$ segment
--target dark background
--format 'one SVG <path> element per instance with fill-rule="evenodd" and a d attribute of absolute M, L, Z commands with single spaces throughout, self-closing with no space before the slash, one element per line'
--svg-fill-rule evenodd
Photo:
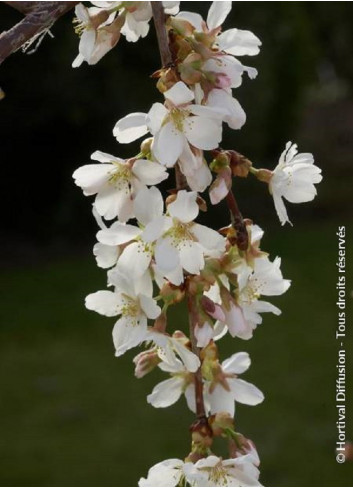
<path fill-rule="evenodd" d="M 189 451 L 188 427 L 193 418 L 181 401 L 169 410 L 156 410 L 146 405 L 145 397 L 161 377 L 156 372 L 140 381 L 133 378 L 132 353 L 115 360 L 110 333 L 113 322 L 85 311 L 83 301 L 86 294 L 104 287 L 105 272 L 96 268 L 91 252 L 96 226 L 90 212 L 90 203 L 74 185 L 71 176 L 75 168 L 89 162 L 89 155 L 97 149 L 123 157 L 137 154 L 138 143 L 121 147 L 112 136 L 114 122 L 131 111 L 146 111 L 160 97 L 149 75 L 160 66 L 153 28 L 147 38 L 131 45 L 124 40 L 94 67 L 70 68 L 78 49 L 78 37 L 73 33 L 71 12 L 51 29 L 56 39 L 46 38 L 34 55 L 16 53 L 1 65 L 0 85 L 7 96 L 0 102 L 1 132 L 2 229 L 0 251 L 2 293 L 0 343 L 0 485 L 134 485 L 150 466 L 164 458 L 183 457 Z M 298 143 L 300 152 L 313 152 L 324 176 L 315 202 L 287 207 L 294 227 L 281 228 L 265 186 L 251 179 L 235 181 L 234 189 L 244 215 L 253 219 L 267 231 L 262 248 L 283 258 L 284 276 L 294 281 L 286 296 L 272 301 L 284 311 L 280 318 L 266 317 L 251 343 L 227 339 L 221 345 L 225 355 L 241 350 L 249 351 L 254 362 L 246 377 L 266 393 L 265 403 L 255 408 L 238 406 L 237 429 L 256 441 L 262 461 L 262 484 L 267 485 L 351 485 L 353 464 L 338 465 L 335 460 L 336 414 L 334 402 L 337 354 L 335 297 L 337 242 L 335 234 L 338 225 L 346 225 L 349 281 L 347 291 L 350 300 L 352 267 L 349 255 L 352 239 L 353 68 L 353 5 L 348 2 L 236 2 L 225 26 L 252 30 L 263 42 L 260 55 L 241 59 L 260 71 L 257 80 L 246 80 L 235 93 L 248 115 L 247 125 L 240 131 L 225 131 L 223 147 L 235 149 L 249 157 L 257 167 L 273 168 L 288 139 Z M 8 6 L 0 5 L 0 30 L 7 29 L 22 17 Z M 228 217 L 223 204 L 212 210 L 213 225 L 226 224 Z M 184 2 L 183 9 L 206 13 L 210 2 Z M 185 311 L 179 310 L 171 320 L 177 328 L 185 329 Z M 353 438 L 350 419 L 346 437 Z M 350 409 L 352 390 L 349 384 Z"/>

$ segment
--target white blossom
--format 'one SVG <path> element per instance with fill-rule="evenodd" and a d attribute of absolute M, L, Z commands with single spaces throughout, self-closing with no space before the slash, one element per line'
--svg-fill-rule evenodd
<path fill-rule="evenodd" d="M 130 114 L 117 122 L 113 132 L 119 143 L 128 143 L 149 132 L 153 135 L 152 152 L 157 161 L 167 166 L 173 166 L 182 154 L 188 144 L 200 149 L 210 150 L 216 148 L 221 140 L 222 134 L 222 112 L 197 104 L 190 103 L 194 100 L 194 94 L 181 80 L 163 94 L 166 100 L 166 106 L 160 103 L 154 103 L 148 114 L 136 113 Z"/>
<path fill-rule="evenodd" d="M 288 222 L 290 223 L 285 206 L 283 202 L 283 198 L 292 203 L 298 203 L 307 202 L 313 200 L 317 193 L 316 189 L 314 185 L 322 181 L 321 169 L 315 165 L 313 155 L 309 153 L 298 153 L 297 145 L 288 142 L 285 149 L 282 154 L 269 182 L 269 189 L 273 197 L 276 210 L 282 225 Z"/>
<path fill-rule="evenodd" d="M 120 356 L 128 350 L 138 345 L 145 340 L 148 333 L 147 324 L 147 319 L 156 319 L 162 311 L 155 301 L 151 296 L 153 292 L 146 289 L 146 283 L 143 279 L 131 281 L 124 275 L 115 270 L 110 276 L 111 281 L 115 287 L 115 291 L 102 290 L 86 296 L 86 305 L 87 309 L 92 310 L 100 314 L 110 317 L 121 315 L 120 319 L 116 322 L 113 331 L 113 339 L 116 351 L 116 356 Z"/>
<path fill-rule="evenodd" d="M 139 487 L 172 487 L 188 485 L 194 487 L 238 487 L 261 486 L 258 480 L 259 476 L 259 471 L 256 465 L 255 457 L 251 454 L 247 454 L 236 458 L 222 460 L 222 458 L 212 455 L 201 459 L 195 463 L 189 462 L 184 462 L 179 459 L 169 459 L 155 465 L 149 470 L 147 478 L 141 478 L 139 482 Z"/>
<path fill-rule="evenodd" d="M 244 487 L 261 486 L 258 480 L 259 476 L 259 470 L 255 465 L 253 456 L 250 454 L 235 458 L 223 460 L 219 457 L 212 455 L 201 459 L 194 464 L 190 462 L 184 464 L 183 469 L 184 475 L 190 486 L 203 487 Z"/>
<path fill-rule="evenodd" d="M 118 217 L 120 221 L 125 222 L 134 216 L 133 211 L 133 200 L 139 190 L 146 188 L 146 185 L 154 185 L 166 179 L 168 175 L 164 167 L 155 162 L 141 159 L 124 160 L 100 151 L 97 151 L 91 155 L 91 159 L 101 162 L 98 164 L 91 164 L 80 167 L 73 174 L 76 185 L 80 186 L 86 196 L 97 194 L 95 201 L 95 207 L 99 215 L 107 219 L 111 219 Z"/>

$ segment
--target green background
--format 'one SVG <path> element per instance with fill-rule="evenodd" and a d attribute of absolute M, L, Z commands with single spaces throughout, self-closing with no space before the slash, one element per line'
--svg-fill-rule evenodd
<path fill-rule="evenodd" d="M 73 184 L 71 174 L 76 167 L 87 162 L 96 148 L 120 156 L 135 154 L 139 144 L 120 147 L 110 133 L 115 122 L 129 111 L 145 111 L 159 97 L 148 75 L 160 67 L 154 32 L 137 44 L 127 44 L 124 40 L 96 66 L 73 70 L 70 66 L 78 47 L 69 14 L 53 27 L 54 39 L 46 39 L 34 55 L 15 54 L 1 66 L 0 85 L 7 95 L 0 103 L 3 201 L 1 254 L 0 405 L 0 484 L 11 486 L 135 486 L 151 465 L 167 458 L 183 458 L 189 451 L 188 427 L 194 419 L 182 400 L 168 410 L 157 410 L 146 404 L 146 396 L 163 376 L 158 371 L 141 380 L 134 379 L 132 359 L 137 350 L 115 359 L 111 337 L 113 321 L 85 311 L 83 303 L 86 294 L 104 287 L 105 272 L 97 268 L 91 253 L 95 231 L 89 202 Z M 298 142 L 300 151 L 313 151 L 324 176 L 314 203 L 288 207 L 294 227 L 280 227 L 265 186 L 253 180 L 236 181 L 233 187 L 244 215 L 254 220 L 267 231 L 261 248 L 282 257 L 283 274 L 294 282 L 286 295 L 272 301 L 284 311 L 280 317 L 265 316 L 252 341 L 246 342 L 228 337 L 220 344 L 224 358 L 236 351 L 249 351 L 253 364 L 243 378 L 255 383 L 267 395 L 263 404 L 256 407 L 237 405 L 237 429 L 256 443 L 262 461 L 261 481 L 264 485 L 349 486 L 353 479 L 353 463 L 338 465 L 335 460 L 336 425 L 335 388 L 337 353 L 336 330 L 337 226 L 347 225 L 347 314 L 352 318 L 352 177 L 353 123 L 352 4 L 342 2 L 236 2 L 225 26 L 252 30 L 263 40 L 261 55 L 243 61 L 259 70 L 257 80 L 246 80 L 236 94 L 247 113 L 248 122 L 240 132 L 225 131 L 224 147 L 240 151 L 254 161 L 255 166 L 272 168 L 289 138 Z M 348 363 L 347 438 L 352 438 L 352 332 L 346 339 Z M 0 28 L 8 28 L 21 16 L 5 5 L 1 5 Z M 214 226 L 226 225 L 228 216 L 222 204 L 211 212 Z M 186 330 L 186 314 L 181 307 L 171 318 L 171 327 Z M 209 2 L 184 2 L 184 9 L 207 12 Z"/>

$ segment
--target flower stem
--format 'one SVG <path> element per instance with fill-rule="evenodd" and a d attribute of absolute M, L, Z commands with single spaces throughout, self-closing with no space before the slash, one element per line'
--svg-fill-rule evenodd
<path fill-rule="evenodd" d="M 244 220 L 239 208 L 232 190 L 230 190 L 226 197 L 226 201 L 230 212 L 231 219 L 231 223 L 237 233 L 237 245 L 239 249 L 243 251 L 247 250 L 248 246 L 248 234 Z"/>
<path fill-rule="evenodd" d="M 164 68 L 168 67 L 168 65 L 172 65 L 173 61 L 170 49 L 169 48 L 169 43 L 167 30 L 165 25 L 166 17 L 163 5 L 161 1 L 153 1 L 151 3 L 156 34 L 157 37 L 162 66 Z M 179 167 L 178 162 L 175 166 L 175 170 L 176 190 L 185 189 L 187 186 L 186 180 Z"/>
<path fill-rule="evenodd" d="M 197 346 L 197 340 L 195 336 L 195 329 L 197 322 L 197 312 L 196 308 L 195 297 L 189 292 L 187 296 L 187 301 L 189 316 L 189 325 L 190 337 L 191 345 L 193 353 L 200 357 L 200 350 Z M 196 373 L 194 374 L 195 386 L 196 413 L 198 418 L 206 418 L 206 414 L 205 410 L 203 394 L 203 384 L 201 368 L 200 366 Z"/>

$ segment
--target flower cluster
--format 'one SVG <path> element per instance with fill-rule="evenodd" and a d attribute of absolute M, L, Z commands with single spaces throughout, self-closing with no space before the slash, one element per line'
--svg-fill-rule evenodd
<path fill-rule="evenodd" d="M 246 120 L 245 113 L 232 92 L 242 84 L 244 72 L 252 79 L 257 75 L 256 70 L 241 63 L 237 57 L 258 55 L 261 42 L 252 32 L 236 29 L 222 30 L 222 24 L 230 11 L 232 2 L 212 2 L 206 21 L 196 13 L 178 11 L 180 2 L 162 2 L 167 18 L 162 28 L 167 30 L 171 62 L 154 74 L 164 101 L 154 103 L 147 113 L 137 112 L 125 116 L 116 123 L 113 133 L 119 143 L 127 144 L 145 136 L 137 155 L 126 160 L 97 150 L 91 157 L 95 162 L 78 168 L 72 176 L 86 196 L 94 196 L 93 213 L 99 226 L 93 251 L 98 266 L 107 270 L 107 288 L 86 296 L 86 308 L 102 315 L 117 318 L 113 330 L 113 340 L 117 357 L 142 344 L 147 348 L 134 356 L 135 376 L 140 378 L 157 368 L 169 377 L 157 384 L 147 398 L 148 403 L 157 408 L 166 408 L 184 396 L 188 407 L 198 418 L 191 428 L 192 438 L 191 452 L 184 460 L 168 459 L 151 468 L 146 479 L 140 479 L 139 486 L 259 486 L 259 458 L 254 444 L 234 429 L 235 402 L 255 406 L 263 401 L 264 395 L 256 386 L 238 377 L 250 367 L 250 355 L 242 351 L 221 362 L 217 343 L 225 334 L 248 341 L 262 320 L 261 313 L 270 312 L 278 316 L 282 311 L 263 298 L 284 294 L 290 286 L 290 281 L 282 277 L 280 257 L 272 259 L 259 247 L 264 231 L 249 219 L 243 219 L 232 191 L 232 179 L 253 176 L 267 183 L 282 224 L 289 221 L 283 201 L 302 202 L 312 200 L 316 193 L 314 185 L 322 179 L 311 154 L 298 154 L 296 145 L 288 143 L 274 171 L 255 168 L 249 160 L 236 151 L 219 149 L 224 123 L 234 130 L 240 129 Z M 94 6 L 87 8 L 80 4 L 75 8 L 81 37 L 76 67 L 84 60 L 93 65 L 117 43 L 122 33 L 131 42 L 147 34 L 152 13 L 151 2 L 92 2 Z M 207 209 L 206 200 L 199 194 L 207 190 L 212 206 L 226 199 L 230 213 L 230 225 L 216 231 L 196 221 L 200 212 Z M 186 301 L 189 315 L 189 331 L 171 331 L 168 322 L 170 306 Z M 212 453 L 212 443 L 215 436 L 228 440 L 229 459 L 224 460 Z M 157 185 L 167 179 L 172 168 L 178 174 L 177 185 L 165 199 Z"/>

